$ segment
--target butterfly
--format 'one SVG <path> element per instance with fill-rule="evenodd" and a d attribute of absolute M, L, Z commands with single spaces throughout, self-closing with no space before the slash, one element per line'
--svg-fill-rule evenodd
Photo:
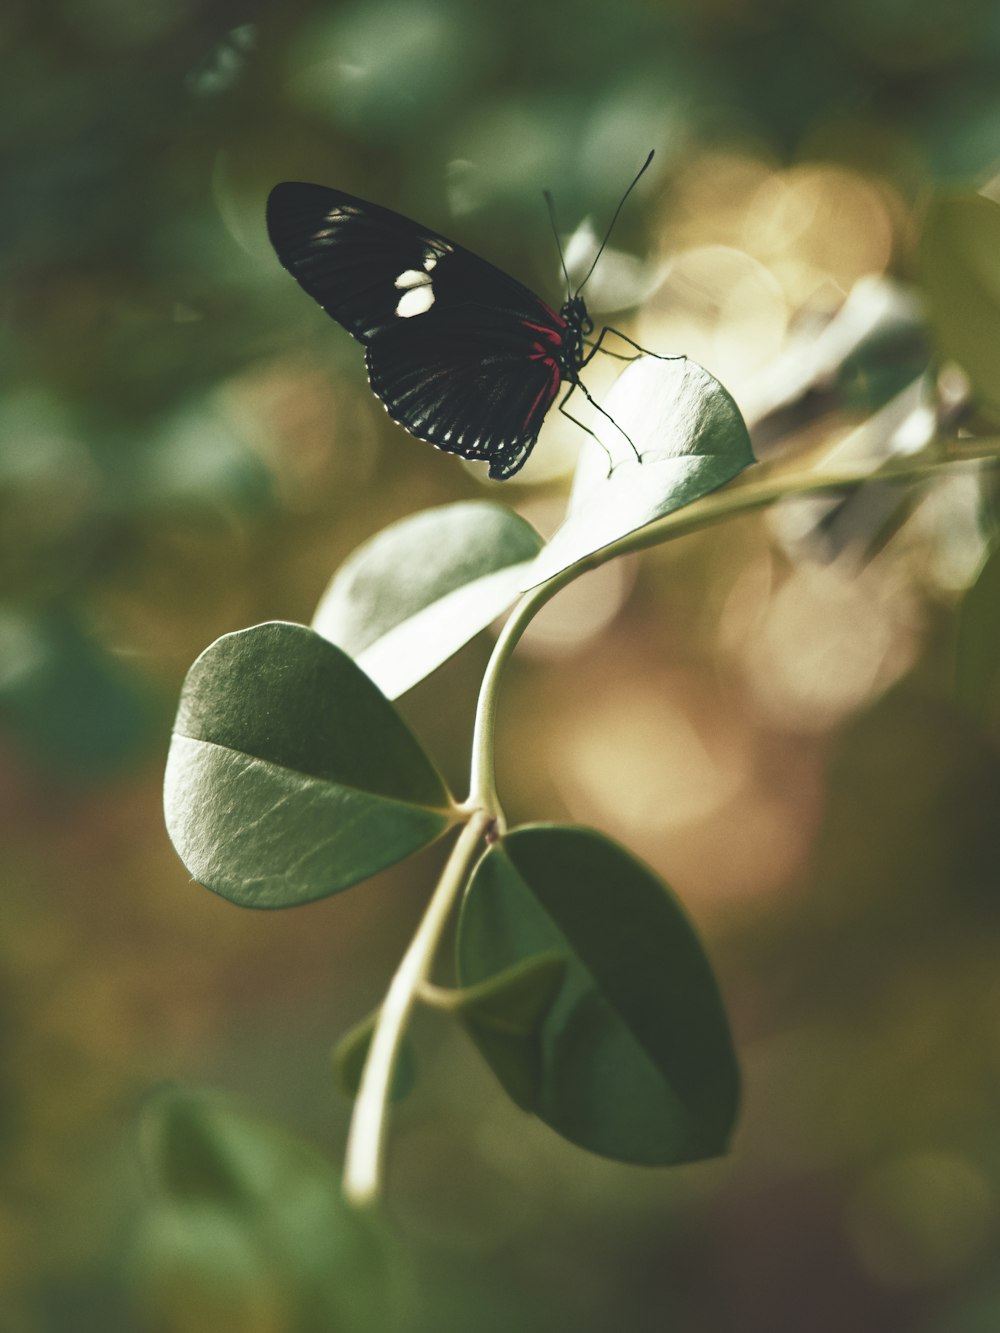
<path fill-rule="evenodd" d="M 595 342 L 588 341 L 595 328 L 580 291 L 595 267 L 625 201 L 654 156 L 652 151 L 620 202 L 590 271 L 573 293 L 567 275 L 567 298 L 557 312 L 513 277 L 435 231 L 389 209 L 333 188 L 301 182 L 284 182 L 273 187 L 267 202 L 267 232 L 279 259 L 307 293 L 364 346 L 369 384 L 392 418 L 414 436 L 469 460 L 487 460 L 490 479 L 507 480 L 519 471 L 531 453 L 544 420 L 564 383 L 569 387 L 558 408 L 590 434 L 595 433 L 564 410 L 567 399 L 579 387 L 598 412 L 602 412 L 578 377 L 610 331 L 644 352 L 617 330 L 603 329 Z"/>

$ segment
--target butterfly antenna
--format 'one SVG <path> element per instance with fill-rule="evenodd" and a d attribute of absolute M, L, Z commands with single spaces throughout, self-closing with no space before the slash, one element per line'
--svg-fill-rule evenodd
<path fill-rule="evenodd" d="M 546 203 L 555 240 L 566 285 L 567 298 L 571 295 L 571 285 L 560 241 L 552 197 L 548 190 L 543 190 L 543 196 Z"/>
<path fill-rule="evenodd" d="M 636 185 L 649 166 L 654 156 L 655 150 L 651 150 L 644 163 L 622 197 L 616 210 L 602 242 L 586 275 L 577 288 L 575 295 L 578 295 L 592 274 L 605 248 L 625 202 Z"/>

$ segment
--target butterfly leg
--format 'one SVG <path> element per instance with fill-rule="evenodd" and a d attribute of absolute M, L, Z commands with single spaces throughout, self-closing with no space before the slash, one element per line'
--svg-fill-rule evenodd
<path fill-rule="evenodd" d="M 639 359 L 639 354 L 632 356 L 615 353 L 609 351 L 605 348 L 598 348 L 596 344 L 592 343 L 585 339 L 584 342 L 586 346 L 591 348 L 593 351 L 600 350 L 606 355 L 619 360 L 630 362 Z"/>
<path fill-rule="evenodd" d="M 565 405 L 571 395 L 578 386 L 578 382 L 571 382 L 567 391 L 558 406 L 558 410 L 569 420 L 592 437 L 605 453 L 609 462 L 609 477 L 613 468 L 613 459 L 606 447 L 594 431 L 565 409 Z"/>
<path fill-rule="evenodd" d="M 609 352 L 601 346 L 607 333 L 611 333 L 635 348 L 639 355 L 648 355 L 661 360 L 685 359 L 683 354 L 664 355 L 653 352 L 645 348 L 620 331 L 610 326 L 604 326 L 600 334 L 581 364 L 586 365 L 598 351 L 603 351 L 607 355 L 620 359 L 632 360 L 637 358 L 627 357 L 620 357 L 614 353 Z"/>
<path fill-rule="evenodd" d="M 570 384 L 569 389 L 559 405 L 559 411 L 596 440 L 609 459 L 609 477 L 614 469 L 614 460 L 610 452 L 594 431 L 565 410 L 565 405 L 574 390 L 579 387 L 593 407 L 611 422 L 628 443 L 636 457 L 637 461 L 641 462 L 641 457 L 634 443 L 627 434 L 601 405 L 595 401 L 583 383 L 577 380 Z"/>

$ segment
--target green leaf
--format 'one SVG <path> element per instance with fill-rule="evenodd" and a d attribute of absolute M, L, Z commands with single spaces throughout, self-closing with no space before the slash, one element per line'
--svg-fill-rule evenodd
<path fill-rule="evenodd" d="M 343 1092 L 352 1099 L 357 1096 L 379 1013 L 377 1008 L 347 1032 L 337 1043 L 333 1052 L 334 1069 L 338 1084 Z M 416 1078 L 416 1059 L 412 1043 L 408 1038 L 404 1037 L 395 1066 L 390 1094 L 393 1101 L 401 1101 L 412 1091 Z"/>
<path fill-rule="evenodd" d="M 541 1092 L 543 1060 L 542 1037 L 544 1022 L 561 988 L 566 972 L 566 960 L 557 953 L 551 952 L 529 958 L 482 982 L 453 992 L 453 1009 L 462 1024 L 472 1037 L 512 1099 L 525 1110 L 535 1110 Z"/>
<path fill-rule="evenodd" d="M 376 873 L 434 841 L 451 823 L 448 793 L 437 771 L 393 707 L 347 655 L 304 626 L 274 622 L 224 636 L 209 647 L 191 667 L 183 688 L 164 783 L 168 832 L 187 869 L 198 882 L 239 905 L 266 908 L 287 907 L 335 893 Z"/>
<path fill-rule="evenodd" d="M 959 609 L 956 650 L 956 691 L 959 703 L 978 718 L 991 720 L 989 715 L 1000 709 L 1000 547 L 996 547 L 986 559 L 975 582 L 968 591 Z"/>
<path fill-rule="evenodd" d="M 941 354 L 956 361 L 968 375 L 979 399 L 994 411 L 1000 410 L 1000 372 L 997 349 L 1000 339 L 1000 204 L 975 193 L 942 193 L 932 201 L 925 218 L 920 251 L 920 272 L 928 304 L 928 317 L 933 336 Z"/>
<path fill-rule="evenodd" d="M 460 502 L 425 511 L 389 526 L 359 548 L 341 567 L 324 593 L 312 622 L 314 630 L 349 653 L 389 698 L 396 698 L 443 663 L 511 604 L 522 586 L 525 565 L 536 556 L 543 542 L 531 526 L 504 505 L 483 501 Z"/>
<path fill-rule="evenodd" d="M 739 1081 L 728 1024 L 713 973 L 691 925 L 667 885 L 628 852 L 596 832 L 569 827 L 534 826 L 517 829 L 487 851 L 473 875 L 459 918 L 458 969 L 462 985 L 474 984 L 540 952 L 556 950 L 568 960 L 566 979 L 542 1026 L 542 1075 L 534 1108 L 539 1117 L 567 1139 L 601 1155 L 634 1163 L 664 1165 L 700 1159 L 725 1151 L 737 1112 Z M 494 1067 L 503 1082 L 506 1070 Z"/>
<path fill-rule="evenodd" d="M 152 1203 L 141 1224 L 137 1248 L 140 1290 L 155 1327 L 270 1329 L 279 1326 L 295 1333 L 309 1333 L 318 1328 L 383 1329 L 387 1318 L 387 1242 L 375 1225 L 344 1203 L 335 1171 L 315 1149 L 282 1130 L 246 1114 L 220 1098 L 173 1088 L 160 1091 L 145 1107 L 140 1126 L 140 1149 Z M 176 1322 L 163 1316 L 182 1312 L 188 1316 Z"/>
<path fill-rule="evenodd" d="M 634 361 L 619 378 L 602 406 L 634 442 L 643 462 L 637 462 L 626 440 L 607 422 L 599 432 L 617 462 L 609 477 L 607 457 L 596 447 L 584 453 L 573 489 L 568 518 L 535 560 L 525 587 L 535 586 L 573 564 L 718 488 L 755 461 L 745 423 L 735 402 L 721 384 L 694 362 L 683 358 L 667 361 L 645 356 Z"/>

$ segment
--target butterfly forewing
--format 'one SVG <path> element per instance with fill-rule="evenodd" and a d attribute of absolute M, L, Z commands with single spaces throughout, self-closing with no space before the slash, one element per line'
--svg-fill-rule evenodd
<path fill-rule="evenodd" d="M 515 279 L 450 240 L 395 212 L 323 186 L 288 182 L 275 187 L 268 202 L 268 233 L 282 263 L 325 310 L 367 347 L 366 357 L 371 385 L 394 419 L 416 436 L 464 457 L 489 460 L 491 477 L 503 479 L 517 471 L 529 453 L 564 373 L 560 359 L 566 327 L 559 315 Z"/>

